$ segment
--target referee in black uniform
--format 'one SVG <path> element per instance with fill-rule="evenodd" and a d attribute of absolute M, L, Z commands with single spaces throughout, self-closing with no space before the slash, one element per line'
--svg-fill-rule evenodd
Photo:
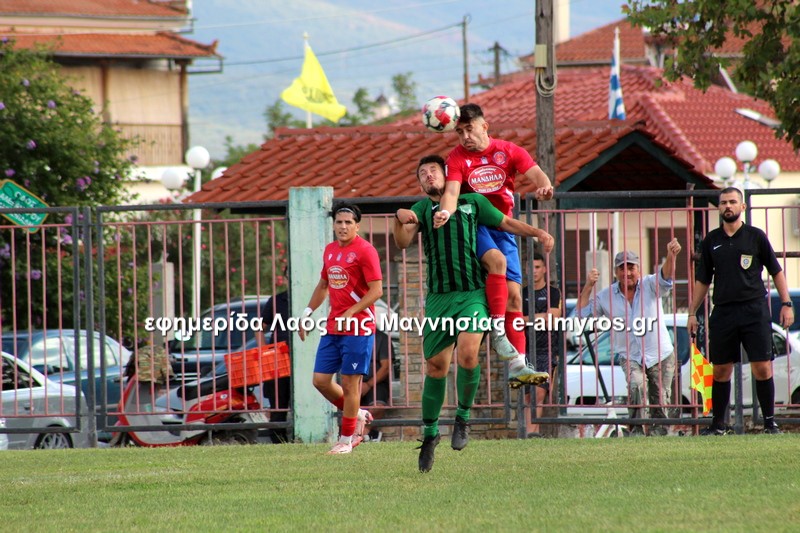
<path fill-rule="evenodd" d="M 774 420 L 774 384 L 773 380 L 770 311 L 765 287 L 761 277 L 763 267 L 767 269 L 781 298 L 780 326 L 787 328 L 795 321 L 785 276 L 766 235 L 762 230 L 745 224 L 740 217 L 746 208 L 741 191 L 729 186 L 720 192 L 718 208 L 723 222 L 720 227 L 709 232 L 701 245 L 701 258 L 695 273 L 694 296 L 689 311 L 687 326 L 690 334 L 695 335 L 697 331 L 696 312 L 704 300 L 713 278 L 715 285 L 712 299 L 714 306 L 708 325 L 710 360 L 713 366 L 712 411 L 713 417 L 711 426 L 701 431 L 702 435 L 725 435 L 732 431 L 723 421 L 729 403 L 733 365 L 740 362 L 740 344 L 744 346 L 749 358 L 757 395 L 764 419 L 764 432 L 771 434 L 781 433 Z"/>

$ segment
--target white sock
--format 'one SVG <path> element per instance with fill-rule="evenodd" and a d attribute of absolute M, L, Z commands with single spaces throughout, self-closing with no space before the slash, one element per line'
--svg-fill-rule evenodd
<path fill-rule="evenodd" d="M 345 436 L 341 435 L 339 439 L 339 442 L 345 444 L 352 444 L 352 436 Z"/>
<path fill-rule="evenodd" d="M 509 368 L 513 370 L 523 367 L 526 365 L 525 359 L 524 355 L 521 354 L 513 359 L 509 360 Z"/>

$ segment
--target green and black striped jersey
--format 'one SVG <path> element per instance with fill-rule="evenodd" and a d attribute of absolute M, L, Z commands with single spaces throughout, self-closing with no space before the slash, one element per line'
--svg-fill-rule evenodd
<path fill-rule="evenodd" d="M 427 272 L 427 286 L 429 292 L 440 293 L 468 291 L 479 289 L 485 286 L 484 276 L 476 250 L 477 226 L 482 225 L 495 228 L 501 224 L 504 217 L 503 213 L 496 209 L 486 197 L 480 194 L 468 193 L 459 196 L 456 210 L 445 225 L 438 229 L 433 229 L 433 215 L 439 208 L 439 204 L 427 198 L 414 204 L 411 208 L 416 214 L 419 221 L 419 230 L 422 234 L 424 251 L 428 261 Z"/>

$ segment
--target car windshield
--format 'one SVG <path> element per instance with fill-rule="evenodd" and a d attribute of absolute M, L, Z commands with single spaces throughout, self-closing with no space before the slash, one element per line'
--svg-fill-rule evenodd
<path fill-rule="evenodd" d="M 594 352 L 598 365 L 611 365 L 612 358 L 611 333 L 605 332 L 593 339 L 593 344 Z M 668 327 L 668 331 L 673 342 L 675 338 L 675 332 L 677 329 L 677 351 L 679 364 L 682 365 L 689 359 L 689 338 L 687 330 L 685 326 L 679 326 L 676 328 L 672 327 Z M 585 342 L 585 336 L 581 351 L 568 361 L 568 364 L 575 364 L 594 365 L 591 352 Z"/>

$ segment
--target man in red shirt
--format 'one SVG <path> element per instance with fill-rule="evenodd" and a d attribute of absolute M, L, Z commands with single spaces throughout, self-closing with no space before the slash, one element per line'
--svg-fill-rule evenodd
<path fill-rule="evenodd" d="M 364 427 L 373 419 L 369 412 L 360 408 L 362 378 L 369 372 L 376 328 L 374 302 L 382 296 L 382 274 L 377 252 L 373 246 L 358 235 L 361 212 L 356 205 L 343 204 L 334 209 L 334 227 L 337 240 L 326 246 L 323 255 L 323 266 L 320 279 L 303 314 L 306 318 L 329 297 L 330 311 L 327 319 L 326 332 L 318 346 L 314 371 L 313 384 L 325 398 L 343 412 L 340 437 L 329 453 L 334 454 L 350 453 L 363 439 Z M 334 375 L 341 371 L 341 386 L 334 379 Z M 301 328 L 299 332 L 301 340 L 305 340 L 305 331 Z"/>
<path fill-rule="evenodd" d="M 489 127 L 479 106 L 475 104 L 466 104 L 460 107 L 460 117 L 455 130 L 459 137 L 459 145 L 451 151 L 446 161 L 446 184 L 440 207 L 434 218 L 434 227 L 442 227 L 456 207 L 456 201 L 460 192 L 476 192 L 484 195 L 505 215 L 513 217 L 515 178 L 521 173 L 536 186 L 536 200 L 550 200 L 553 195 L 553 188 L 548 177 L 534 161 L 525 149 L 511 142 L 491 138 L 488 133 Z M 490 314 L 493 319 L 504 318 L 506 336 L 519 354 L 508 363 L 511 377 L 519 375 L 521 382 L 531 373 L 525 362 L 526 343 L 524 329 L 513 328 L 514 319 L 522 318 L 522 300 L 521 289 L 522 275 L 518 248 L 514 235 L 500 230 L 478 226 L 477 252 L 483 266 L 487 270 L 486 291 Z"/>

